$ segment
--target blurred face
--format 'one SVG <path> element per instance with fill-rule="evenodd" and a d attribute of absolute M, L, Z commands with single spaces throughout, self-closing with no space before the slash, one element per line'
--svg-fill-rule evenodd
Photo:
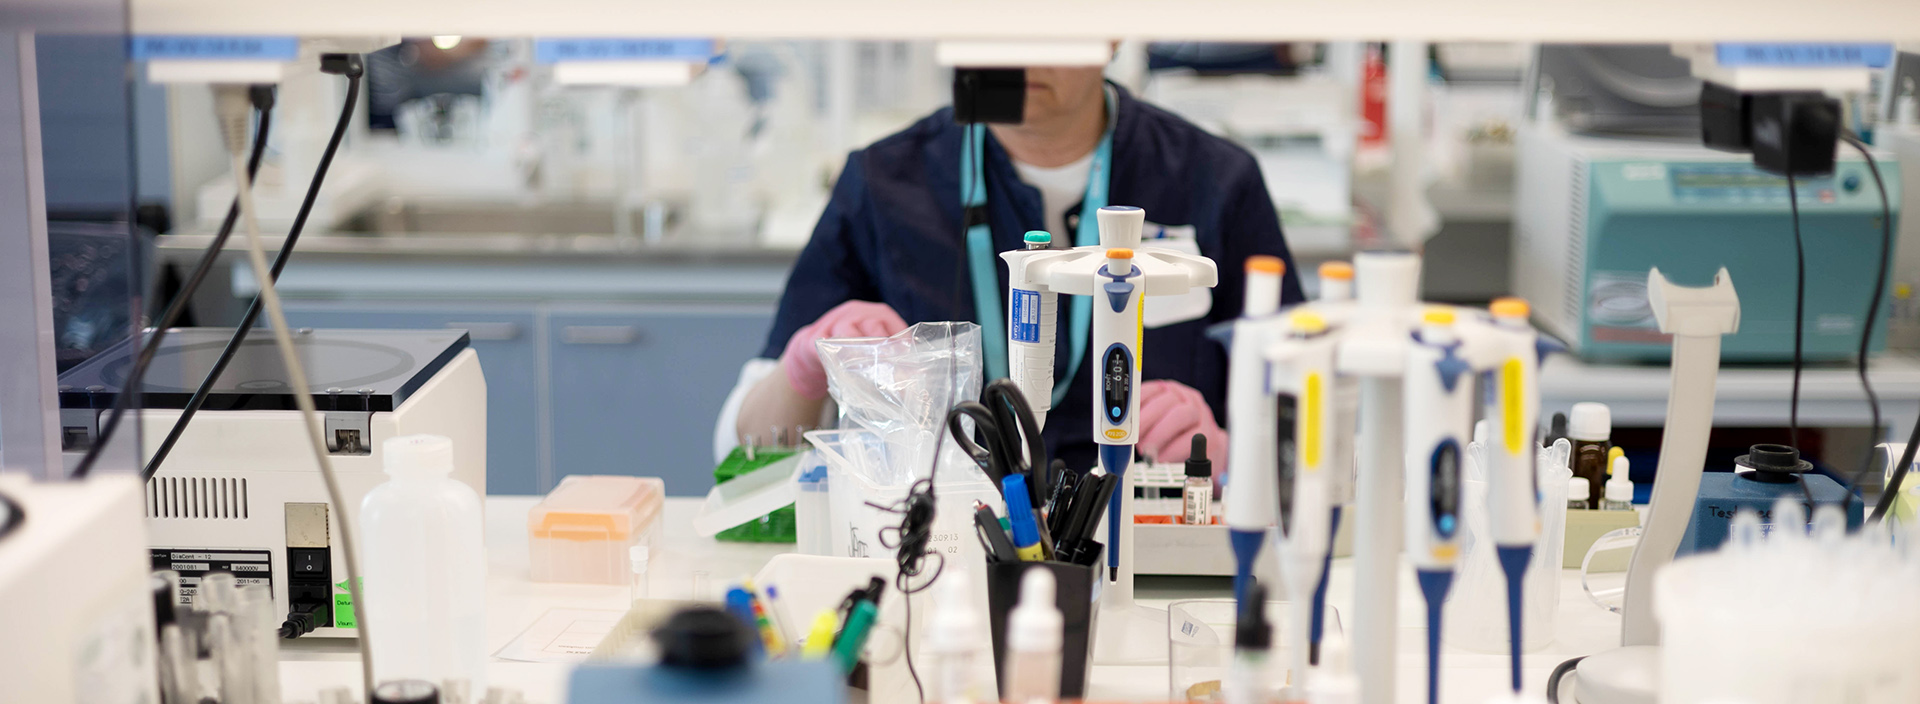
<path fill-rule="evenodd" d="M 1023 122 L 1029 125 L 1046 124 L 1069 118 L 1089 109 L 1094 109 L 1103 104 L 1102 87 L 1103 68 L 1098 67 L 1031 67 L 1026 69 L 1026 90 Z"/>

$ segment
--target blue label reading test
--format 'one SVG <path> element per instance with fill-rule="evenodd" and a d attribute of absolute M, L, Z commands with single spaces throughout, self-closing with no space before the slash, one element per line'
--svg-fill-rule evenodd
<path fill-rule="evenodd" d="M 560 39 L 539 39 L 535 41 L 535 62 L 543 64 L 578 61 L 629 61 L 674 60 L 693 62 L 705 62 L 715 55 L 715 40 L 706 38 L 564 38 Z"/>
<path fill-rule="evenodd" d="M 1011 298 L 1010 323 L 1010 338 L 1016 342 L 1031 343 L 1040 343 L 1040 317 L 1041 309 L 1040 294 L 1036 291 L 1013 289 Z"/>
<path fill-rule="evenodd" d="M 292 36 L 211 36 L 189 35 L 138 35 L 130 38 L 132 58 L 137 61 L 161 59 L 184 60 L 238 60 L 291 61 L 298 56 L 299 40 Z"/>

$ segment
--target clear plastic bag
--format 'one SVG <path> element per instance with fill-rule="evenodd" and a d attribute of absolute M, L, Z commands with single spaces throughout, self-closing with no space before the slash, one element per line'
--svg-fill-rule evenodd
<path fill-rule="evenodd" d="M 1470 444 L 1464 465 L 1462 558 L 1455 587 L 1447 600 L 1445 642 L 1474 652 L 1505 653 L 1510 646 L 1506 605 L 1506 579 L 1488 534 L 1491 527 L 1487 504 L 1486 448 L 1478 439 Z M 1541 497 L 1538 508 L 1542 526 L 1523 580 L 1522 650 L 1537 651 L 1552 642 L 1554 618 L 1557 611 L 1566 526 L 1566 485 L 1572 473 L 1568 466 L 1571 445 L 1564 440 L 1537 450 L 1536 474 Z"/>
<path fill-rule="evenodd" d="M 881 444 L 882 457 L 866 465 L 869 481 L 882 487 L 904 487 L 932 471 L 932 453 L 944 425 L 947 411 L 961 402 L 977 400 L 982 384 L 982 357 L 979 325 L 968 322 L 925 322 L 886 338 L 821 339 L 814 343 L 828 378 L 828 391 L 838 406 L 838 428 L 843 431 L 860 430 L 871 432 Z M 948 441 L 942 445 L 941 483 L 963 479 L 984 478 L 983 474 L 955 443 Z"/>

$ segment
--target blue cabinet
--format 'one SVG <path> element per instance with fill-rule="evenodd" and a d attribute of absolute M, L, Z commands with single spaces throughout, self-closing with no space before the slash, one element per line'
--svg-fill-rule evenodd
<path fill-rule="evenodd" d="M 556 474 L 621 474 L 663 477 L 669 495 L 703 495 L 712 485 L 712 440 L 715 421 L 743 363 L 760 352 L 773 312 L 770 305 L 637 305 L 615 308 L 565 309 L 549 312 L 547 338 L 552 405 L 552 464 Z"/>
<path fill-rule="evenodd" d="M 472 346 L 478 354 L 487 386 L 488 418 L 487 448 L 488 492 L 494 494 L 542 494 L 553 484 L 550 468 L 546 467 L 539 439 L 541 373 L 537 311 L 530 305 L 516 309 L 512 306 L 472 307 L 455 304 L 437 305 L 414 301 L 390 303 L 358 301 L 352 302 L 288 301 L 285 307 L 290 326 L 332 328 L 417 329 L 459 328 L 469 330 Z"/>

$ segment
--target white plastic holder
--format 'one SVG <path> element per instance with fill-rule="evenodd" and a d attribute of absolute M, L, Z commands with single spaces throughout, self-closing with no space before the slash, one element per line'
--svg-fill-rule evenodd
<path fill-rule="evenodd" d="M 1624 704 L 1656 701 L 1660 634 L 1653 602 L 1653 575 L 1672 561 L 1697 497 L 1712 421 L 1722 336 L 1738 332 L 1739 302 L 1726 268 L 1720 269 L 1710 287 L 1690 288 L 1673 285 L 1654 267 L 1648 277 L 1649 302 L 1661 332 L 1674 336 L 1665 432 L 1643 534 L 1630 562 L 1622 614 L 1622 647 L 1588 656 L 1576 669 L 1578 700 L 1583 704 Z"/>
<path fill-rule="evenodd" d="M 1117 491 L 1122 491 L 1120 545 L 1108 546 L 1106 550 L 1121 550 L 1120 570 L 1101 585 L 1101 592 L 1096 598 L 1100 603 L 1098 640 L 1094 643 L 1093 664 L 1097 666 L 1114 665 L 1162 665 L 1168 662 L 1167 611 L 1135 604 L 1133 588 L 1135 575 L 1130 555 L 1134 526 L 1134 494 L 1130 483 L 1123 483 Z"/>

